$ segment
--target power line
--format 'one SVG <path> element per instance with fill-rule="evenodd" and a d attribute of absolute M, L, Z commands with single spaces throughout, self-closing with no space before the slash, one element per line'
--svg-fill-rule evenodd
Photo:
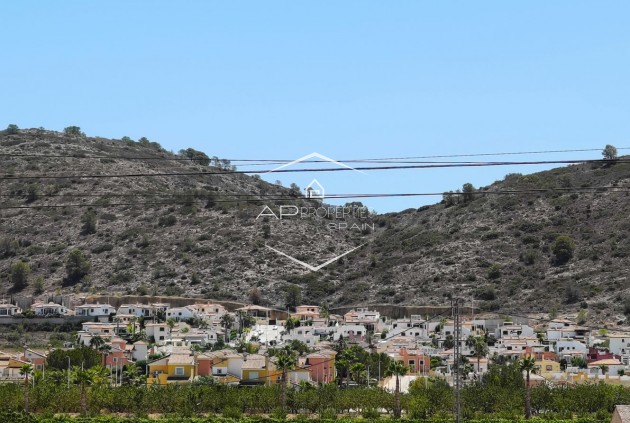
<path fill-rule="evenodd" d="M 552 150 L 510 152 L 478 153 L 442 155 L 408 156 L 377 158 L 349 159 L 339 159 L 338 162 L 349 163 L 381 162 L 407 160 L 449 158 L 472 157 L 481 157 L 519 155 L 538 154 L 549 154 L 583 152 L 601 152 L 602 148 L 590 148 L 586 149 L 574 149 Z M 88 155 L 82 153 L 74 155 L 66 154 L 40 154 L 18 153 L 0 153 L 0 157 L 19 157 L 42 158 L 61 158 L 84 159 L 88 160 L 95 159 L 138 160 L 156 160 L 193 162 L 198 162 L 199 160 L 178 156 L 170 157 L 140 156 L 136 157 L 132 156 Z M 266 164 L 284 164 L 293 162 L 296 159 L 219 159 L 224 160 L 232 163 L 236 162 Z M 329 161 L 323 160 L 306 160 L 300 163 L 326 163 Z M 617 150 L 628 150 L 630 147 L 617 147 Z"/>
<path fill-rule="evenodd" d="M 92 174 L 49 175 L 45 174 L 39 175 L 4 175 L 0 176 L 0 180 L 37 179 L 49 179 L 94 178 L 101 179 L 110 178 L 114 179 L 144 177 L 198 176 L 236 174 L 290 173 L 366 171 L 399 170 L 446 168 L 475 167 L 515 166 L 532 165 L 567 164 L 584 164 L 595 163 L 599 164 L 630 163 L 630 159 L 626 159 L 604 160 L 600 159 L 598 160 L 551 160 L 547 161 L 479 162 L 449 163 L 419 164 L 399 166 L 367 166 L 351 168 L 344 167 L 328 168 L 293 169 L 273 169 L 252 171 L 250 170 L 218 171 L 154 173 L 120 174 Z"/>

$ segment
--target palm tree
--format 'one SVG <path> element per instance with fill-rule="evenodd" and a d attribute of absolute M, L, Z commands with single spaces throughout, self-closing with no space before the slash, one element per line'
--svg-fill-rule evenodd
<path fill-rule="evenodd" d="M 400 376 L 406 375 L 409 369 L 403 362 L 399 361 L 392 361 L 389 365 L 386 371 L 386 376 L 396 376 L 395 397 L 394 418 L 400 419 L 401 415 L 400 388 Z"/>
<path fill-rule="evenodd" d="M 20 375 L 24 377 L 24 409 L 25 413 L 28 413 L 29 405 L 29 376 L 33 371 L 33 366 L 27 363 L 22 365 L 20 369 Z"/>
<path fill-rule="evenodd" d="M 277 369 L 281 370 L 282 374 L 281 389 L 281 401 L 283 409 L 286 409 L 286 397 L 287 375 L 288 371 L 292 370 L 296 363 L 296 359 L 292 354 L 288 354 L 284 352 L 277 355 L 277 359 L 275 364 Z"/>
<path fill-rule="evenodd" d="M 225 329 L 225 340 L 226 344 L 230 340 L 229 333 L 230 328 L 233 324 L 234 322 L 234 318 L 229 314 L 227 313 L 222 316 L 220 320 L 222 324 Z"/>
<path fill-rule="evenodd" d="M 477 372 L 481 373 L 480 368 L 480 359 L 488 354 L 489 349 L 483 337 L 476 337 L 472 346 L 474 356 L 477 358 Z"/>
<path fill-rule="evenodd" d="M 82 369 L 77 367 L 74 371 L 73 376 L 74 383 L 80 385 L 81 391 L 80 395 L 80 399 L 81 413 L 86 415 L 87 409 L 87 386 L 92 385 L 95 381 L 95 376 L 93 371 L 87 370 Z"/>
<path fill-rule="evenodd" d="M 520 370 L 526 372 L 525 389 L 525 419 L 530 419 L 532 415 L 531 408 L 531 398 L 530 377 L 530 373 L 536 373 L 535 358 L 533 357 L 528 357 L 519 362 L 519 366 Z"/>
<path fill-rule="evenodd" d="M 350 374 L 355 373 L 356 375 L 356 380 L 357 384 L 360 384 L 360 378 L 361 374 L 366 368 L 365 364 L 358 362 L 360 363 L 355 363 L 351 365 L 350 370 Z"/>
<path fill-rule="evenodd" d="M 95 336 L 90 339 L 89 344 L 90 347 L 96 350 L 100 350 L 100 348 L 102 348 L 105 343 L 104 339 L 99 336 Z"/>

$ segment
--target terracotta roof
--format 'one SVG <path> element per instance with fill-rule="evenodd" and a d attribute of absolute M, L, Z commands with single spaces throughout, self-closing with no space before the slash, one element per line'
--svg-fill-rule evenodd
<path fill-rule="evenodd" d="M 192 365 L 193 363 L 194 357 L 189 355 L 181 354 L 174 354 L 168 357 L 168 364 L 171 365 L 175 365 L 179 364 L 184 365 Z"/>
<path fill-rule="evenodd" d="M 252 370 L 265 368 L 266 364 L 265 356 L 260 355 L 249 355 L 244 361 L 242 365 L 242 370 Z"/>

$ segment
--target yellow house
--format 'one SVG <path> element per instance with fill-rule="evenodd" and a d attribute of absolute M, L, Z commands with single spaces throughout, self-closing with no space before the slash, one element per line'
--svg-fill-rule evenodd
<path fill-rule="evenodd" d="M 147 380 L 147 384 L 156 384 L 163 385 L 171 383 L 188 383 L 192 381 L 195 376 L 195 363 L 194 356 L 185 354 L 173 354 L 157 360 L 148 364 L 149 368 L 149 376 Z"/>
<path fill-rule="evenodd" d="M 242 355 L 230 350 L 222 350 L 206 354 L 208 355 L 212 354 L 213 360 L 211 365 L 211 369 L 207 369 L 202 360 L 199 365 L 200 375 L 202 371 L 210 373 L 222 384 L 237 385 L 240 381 L 242 373 L 242 366 L 244 359 Z"/>
<path fill-rule="evenodd" d="M 243 385 L 262 385 L 276 383 L 281 377 L 274 364 L 265 356 L 257 354 L 251 354 L 244 359 L 242 365 L 242 375 L 240 383 Z"/>
<path fill-rule="evenodd" d="M 538 370 L 538 374 L 546 379 L 551 378 L 554 373 L 558 373 L 561 371 L 560 367 L 560 363 L 552 360 L 546 359 L 542 359 L 540 360 L 536 360 L 535 364 Z"/>

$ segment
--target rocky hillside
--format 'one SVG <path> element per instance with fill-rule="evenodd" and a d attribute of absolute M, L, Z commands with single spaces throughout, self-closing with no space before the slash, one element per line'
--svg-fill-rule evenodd
<path fill-rule="evenodd" d="M 4 294 L 19 295 L 52 292 L 93 292 L 201 296 L 214 299 L 253 300 L 281 307 L 285 306 L 287 286 L 299 285 L 304 302 L 325 303 L 334 306 L 377 303 L 441 305 L 448 302 L 453 292 L 475 301 L 475 306 L 490 311 L 546 312 L 587 309 L 591 320 L 610 320 L 623 315 L 626 300 L 630 295 L 628 272 L 630 215 L 630 164 L 623 161 L 613 164 L 596 163 L 565 167 L 526 176 L 513 174 L 465 197 L 456 195 L 436 205 L 374 217 L 375 230 L 327 230 L 330 219 L 256 219 L 266 204 L 274 211 L 280 205 L 319 206 L 291 190 L 233 171 L 219 159 L 208 164 L 192 154 L 190 159 L 164 151 L 157 143 L 93 138 L 41 130 L 24 130 L 14 134 L 0 134 L 1 197 L 0 272 Z M 310 272 L 264 246 L 269 245 L 315 266 L 366 242 L 365 246 L 317 272 Z M 14 287 L 18 262 L 26 262 L 27 286 Z"/>

